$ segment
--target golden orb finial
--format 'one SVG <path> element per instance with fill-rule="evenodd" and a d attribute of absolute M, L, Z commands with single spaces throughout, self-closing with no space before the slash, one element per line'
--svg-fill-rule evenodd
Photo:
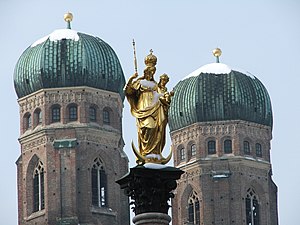
<path fill-rule="evenodd" d="M 67 22 L 71 22 L 73 19 L 73 14 L 70 12 L 66 13 L 64 15 L 64 20 Z"/>
<path fill-rule="evenodd" d="M 220 48 L 216 48 L 213 50 L 213 54 L 216 58 L 217 57 L 221 56 L 222 52 Z"/>
<path fill-rule="evenodd" d="M 70 29 L 71 29 L 71 25 L 70 24 L 73 19 L 73 14 L 70 12 L 64 14 L 64 19 L 67 23 L 67 28 Z"/>
<path fill-rule="evenodd" d="M 213 50 L 213 54 L 216 58 L 216 62 L 219 63 L 219 57 L 221 56 L 222 52 L 220 48 L 216 48 Z"/>

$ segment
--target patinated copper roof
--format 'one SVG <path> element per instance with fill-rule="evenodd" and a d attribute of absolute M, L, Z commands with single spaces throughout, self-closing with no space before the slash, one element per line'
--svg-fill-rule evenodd
<path fill-rule="evenodd" d="M 173 131 L 198 122 L 232 120 L 243 120 L 253 122 L 264 125 L 271 126 L 273 121 L 272 116 L 271 102 L 267 91 L 263 84 L 255 77 L 241 72 L 229 69 L 226 73 L 206 73 L 205 71 L 199 70 L 198 74 L 194 73 L 178 83 L 175 88 L 175 94 L 172 100 L 169 115 L 169 122 L 170 130 Z M 220 64 L 217 66 L 225 66 Z"/>
<path fill-rule="evenodd" d="M 19 98 L 25 96 L 41 89 L 48 88 L 83 86 L 87 86 L 119 93 L 124 99 L 123 89 L 125 82 L 124 74 L 117 56 L 113 49 L 105 42 L 99 38 L 87 34 L 81 33 L 68 29 L 61 30 L 57 30 L 51 34 L 39 40 L 26 49 L 20 57 L 16 65 L 14 73 L 14 81 L 15 89 Z"/>

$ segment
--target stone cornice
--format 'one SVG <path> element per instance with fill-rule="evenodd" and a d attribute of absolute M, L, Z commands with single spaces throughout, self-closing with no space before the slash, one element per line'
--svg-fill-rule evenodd
<path fill-rule="evenodd" d="M 109 146 L 115 148 L 120 148 L 119 143 L 121 138 L 121 134 L 115 130 L 111 131 L 103 129 L 97 129 L 89 127 L 75 127 L 77 136 L 73 138 L 77 138 L 78 142 L 83 141 L 91 142 L 100 144 L 105 146 Z M 50 128 L 48 127 L 32 133 L 24 135 L 18 139 L 22 147 L 22 152 L 32 149 L 41 145 L 45 145 L 47 143 L 51 143 L 56 139 L 54 130 L 61 129 L 57 127 Z M 63 127 L 62 127 L 60 128 L 65 129 Z"/>
<path fill-rule="evenodd" d="M 111 132 L 107 132 L 101 130 L 97 131 L 93 131 L 85 132 L 87 131 L 77 132 L 77 138 L 79 142 L 82 141 L 90 142 L 100 144 L 105 146 L 109 146 L 115 148 L 119 148 L 119 142 L 121 138 L 121 135 L 117 133 Z"/>
<path fill-rule="evenodd" d="M 244 168 L 239 165 L 243 164 L 245 166 L 255 168 L 266 170 L 270 169 L 271 164 L 268 162 L 264 160 L 260 159 L 256 159 L 252 157 L 246 156 L 248 157 L 242 156 L 233 156 L 231 157 L 222 157 L 214 158 L 208 157 L 199 159 L 190 163 L 188 162 L 184 164 L 180 164 L 176 167 L 186 171 L 198 170 L 200 164 L 204 174 L 205 172 L 205 167 L 211 167 L 212 163 L 217 163 L 221 160 L 224 162 L 225 159 L 231 169 L 236 170 L 240 170 L 240 168 Z"/>
<path fill-rule="evenodd" d="M 117 93 L 83 86 L 85 87 L 56 88 L 43 89 L 34 93 L 19 99 L 18 101 L 20 108 L 20 113 L 23 113 L 27 111 L 31 111 L 37 107 L 41 107 L 46 104 L 62 104 L 75 103 L 79 104 L 82 102 L 88 102 L 93 104 L 107 106 L 119 109 L 118 112 L 120 114 L 122 113 L 123 103 L 121 98 L 119 94 Z"/>
<path fill-rule="evenodd" d="M 171 132 L 171 138 L 174 145 L 178 145 L 179 144 L 187 141 L 192 140 L 199 136 L 211 136 L 220 135 L 227 136 L 225 135 L 232 136 L 237 135 L 242 128 L 250 136 L 255 136 L 271 140 L 272 136 L 271 132 L 270 127 L 267 126 L 245 121 L 236 120 L 234 121 L 219 121 L 200 123 L 196 123 L 190 126 Z"/>

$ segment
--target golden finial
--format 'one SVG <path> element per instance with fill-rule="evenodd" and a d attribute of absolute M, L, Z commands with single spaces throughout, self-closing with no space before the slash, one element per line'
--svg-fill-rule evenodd
<path fill-rule="evenodd" d="M 155 66 L 157 62 L 157 57 L 151 53 L 153 53 L 153 51 L 154 50 L 150 49 L 150 54 L 146 56 L 144 61 L 146 66 L 150 67 L 154 67 Z"/>
<path fill-rule="evenodd" d="M 220 48 L 216 48 L 213 50 L 213 54 L 216 58 L 216 62 L 219 63 L 219 57 L 221 56 L 222 52 Z"/>
<path fill-rule="evenodd" d="M 71 25 L 70 24 L 73 19 L 73 14 L 70 12 L 64 14 L 64 19 L 67 23 L 68 24 L 67 27 L 69 29 L 71 29 Z"/>
<path fill-rule="evenodd" d="M 64 20 L 67 22 L 71 22 L 73 19 L 73 14 L 70 12 L 66 13 L 64 15 Z"/>

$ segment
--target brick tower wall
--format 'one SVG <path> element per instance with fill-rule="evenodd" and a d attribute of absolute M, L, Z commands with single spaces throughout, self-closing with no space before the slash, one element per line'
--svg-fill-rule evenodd
<path fill-rule="evenodd" d="M 122 128 L 121 123 L 123 105 L 120 96 L 116 93 L 85 87 L 61 88 L 42 90 L 20 99 L 20 133 L 21 155 L 17 162 L 18 174 L 19 224 L 77 224 L 129 224 L 128 198 L 124 195 L 115 181 L 128 172 L 128 160 L 123 150 Z M 107 207 L 92 207 L 91 171 L 94 161 L 97 157 L 101 158 L 107 177 Z M 44 189 L 45 187 L 45 209 L 33 213 L 33 168 L 39 160 L 43 162 L 45 173 Z M 61 122 L 52 123 L 51 109 L 54 105 L 59 105 L 61 110 Z M 70 120 L 67 107 L 76 104 L 78 111 L 78 118 L 75 122 Z M 89 121 L 89 109 L 90 105 L 97 109 L 96 121 Z M 104 124 L 103 119 L 103 108 L 110 111 L 110 124 Z M 34 113 L 39 109 L 42 113 L 42 122 L 38 123 Z M 32 117 L 32 126 L 28 128 L 27 120 L 29 113 Z"/>
<path fill-rule="evenodd" d="M 270 127 L 243 121 L 218 121 L 220 122 L 202 123 L 198 123 L 171 133 L 172 147 L 174 154 L 174 165 L 179 168 L 185 171 L 178 183 L 174 199 L 172 202 L 172 225 L 188 224 L 188 198 L 194 190 L 198 195 L 200 204 L 200 224 L 246 224 L 246 211 L 245 198 L 249 189 L 254 190 L 259 199 L 260 217 L 260 223 L 268 225 L 278 224 L 277 219 L 277 193 L 276 186 L 272 180 L 271 176 L 270 151 L 271 131 Z M 226 139 L 232 140 L 232 153 L 225 154 L 223 144 Z M 208 141 L 214 140 L 216 144 L 216 154 L 208 154 Z M 250 153 L 245 154 L 243 150 L 243 142 L 247 140 L 250 144 Z M 255 146 L 256 142 L 262 145 L 262 155 L 257 157 Z M 196 155 L 191 154 L 191 145 L 196 144 Z M 182 155 L 182 149 L 184 149 L 184 158 Z"/>

